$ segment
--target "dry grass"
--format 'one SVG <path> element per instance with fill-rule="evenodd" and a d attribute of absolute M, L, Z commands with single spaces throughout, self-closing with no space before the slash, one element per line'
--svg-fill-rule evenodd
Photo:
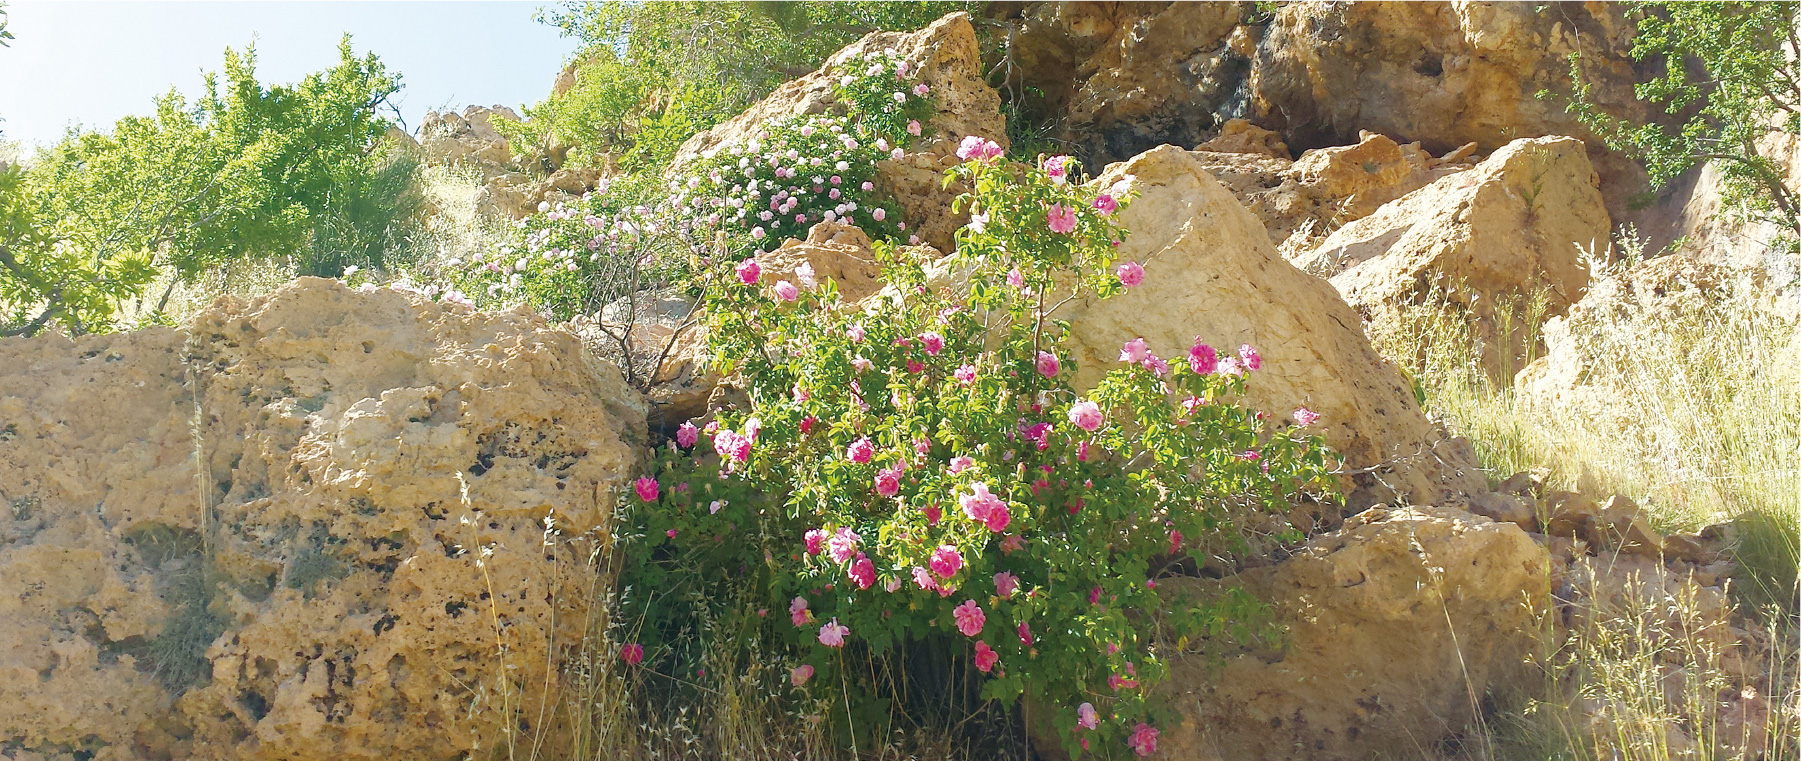
<path fill-rule="evenodd" d="M 1610 305 L 1560 326 L 1584 367 L 1580 383 L 1567 394 L 1525 394 L 1508 382 L 1495 383 L 1476 367 L 1481 351 L 1465 319 L 1443 298 L 1405 308 L 1396 319 L 1370 326 L 1372 341 L 1413 375 L 1430 412 L 1458 434 L 1469 437 L 1493 479 L 1535 469 L 1555 488 L 1627 494 L 1646 507 L 1652 522 L 1665 531 L 1689 530 L 1728 520 L 1739 528 L 1738 558 L 1747 572 L 1736 582 L 1745 599 L 1755 605 L 1780 604 L 1793 612 L 1796 598 L 1797 526 L 1801 524 L 1801 333 L 1794 318 L 1778 313 L 1771 292 L 1746 279 L 1711 297 L 1656 303 L 1624 286 L 1634 256 L 1617 265 L 1596 269 L 1590 299 Z M 1545 325 L 1531 301 L 1512 305 L 1522 321 L 1515 327 L 1536 337 Z M 1535 357 L 1520 356 L 1520 367 Z"/>

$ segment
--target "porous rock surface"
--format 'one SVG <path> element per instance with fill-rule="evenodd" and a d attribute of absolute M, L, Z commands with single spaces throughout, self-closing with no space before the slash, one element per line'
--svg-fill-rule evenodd
<path fill-rule="evenodd" d="M 1651 70 L 1628 56 L 1634 27 L 1618 4 L 1561 2 L 1535 4 L 1492 2 L 1308 2 L 1285 3 L 1271 15 L 1251 3 L 1094 2 L 997 4 L 993 15 L 1016 28 L 1009 85 L 1043 93 L 1042 111 L 1059 117 L 1053 137 L 1073 144 L 1097 162 L 1118 161 L 1163 143 L 1195 148 L 1235 117 L 1276 131 L 1293 151 L 1351 143 L 1363 130 L 1383 134 L 1439 154 L 1474 141 L 1485 154 L 1517 138 L 1572 134 L 1591 141 L 1591 157 L 1606 180 L 1610 214 L 1624 219 L 1630 195 L 1643 189 L 1643 173 L 1628 158 L 1608 150 L 1566 109 L 1572 88 L 1568 55 L 1579 51 L 1589 99 L 1603 112 L 1639 124 L 1659 117 L 1634 99 L 1633 86 Z"/>
<path fill-rule="evenodd" d="M 1383 205 L 1442 178 L 1469 169 L 1470 145 L 1439 158 L 1427 153 L 1416 143 L 1402 145 L 1383 135 L 1365 133 L 1357 144 L 1309 150 L 1296 161 L 1261 150 L 1274 135 L 1251 136 L 1256 127 L 1247 127 L 1203 144 L 1194 153 L 1263 224 L 1280 252 L 1291 260 L 1305 255 L 1340 227 L 1372 214 Z"/>
<path fill-rule="evenodd" d="M 830 56 L 820 70 L 788 82 L 738 116 L 688 139 L 678 150 L 669 169 L 672 173 L 709 151 L 750 142 L 766 121 L 827 112 L 837 107 L 834 86 L 844 67 L 872 52 L 892 49 L 913 64 L 919 82 L 929 85 L 937 109 L 926 125 L 929 132 L 899 160 L 886 159 L 877 163 L 877 189 L 895 198 L 909 227 L 925 242 L 948 251 L 954 232 L 968 217 L 951 212 L 951 201 L 962 189 L 943 187 L 943 171 L 959 162 L 954 153 L 963 136 L 977 135 L 1007 146 L 1007 132 L 999 95 L 982 78 L 980 49 L 968 13 L 952 13 L 919 31 L 908 33 L 874 32 Z"/>
<path fill-rule="evenodd" d="M 453 759 L 476 746 L 492 747 L 502 725 L 539 733 L 537 707 L 556 690 L 557 664 L 589 626 L 585 561 L 593 544 L 608 542 L 614 496 L 633 466 L 644 409 L 611 368 L 586 360 L 575 337 L 522 313 L 475 313 L 394 290 L 352 291 L 334 281 L 303 279 L 254 301 L 222 300 L 182 329 L 156 328 L 120 334 L 0 340 L 0 757 L 40 759 Z"/>
<path fill-rule="evenodd" d="M 1175 658 L 1163 698 L 1183 717 L 1162 730 L 1163 751 L 1169 758 L 1234 760 L 1303 758 L 1329 760 L 1432 757 L 1440 739 L 1458 734 L 1475 722 L 1490 686 L 1507 682 L 1537 642 L 1531 600 L 1543 600 L 1549 591 L 1548 553 L 1523 530 L 1450 507 L 1375 507 L 1349 519 L 1341 529 L 1314 539 L 1294 556 L 1276 565 L 1246 571 L 1222 581 L 1169 580 L 1171 590 L 1190 588 L 1213 595 L 1222 587 L 1240 587 L 1268 603 L 1285 634 L 1214 664 L 1205 656 Z"/>
<path fill-rule="evenodd" d="M 1481 480 L 1466 452 L 1450 445 L 1424 415 L 1398 370 L 1372 350 L 1356 313 L 1327 282 L 1299 270 L 1279 255 L 1259 221 L 1208 171 L 1203 155 L 1167 145 L 1108 168 L 1094 181 L 1137 196 L 1121 211 L 1120 222 L 1130 232 L 1117 252 L 1120 260 L 1142 262 L 1146 272 L 1143 283 L 1114 298 L 1080 300 L 1056 315 L 1072 323 L 1069 345 L 1080 365 L 1077 387 L 1091 387 L 1116 363 L 1122 342 L 1143 336 L 1152 351 L 1178 362 L 1197 337 L 1229 353 L 1248 342 L 1262 353 L 1263 366 L 1250 377 L 1247 404 L 1283 420 L 1302 405 L 1318 413 L 1326 440 L 1357 474 L 1357 501 L 1383 500 L 1400 495 L 1425 503 L 1444 493 L 1478 489 Z"/>
<path fill-rule="evenodd" d="M 1518 370 L 1521 336 L 1509 333 L 1503 309 L 1518 313 L 1539 298 L 1545 315 L 1561 315 L 1580 298 L 1590 279 L 1585 251 L 1603 263 L 1610 254 L 1610 220 L 1582 141 L 1565 136 L 1513 141 L 1469 171 L 1445 177 L 1337 230 L 1296 262 L 1307 271 L 1328 278 L 1351 305 L 1372 321 L 1393 318 L 1401 308 L 1439 297 L 1470 317 L 1485 345 L 1484 363 L 1497 378 Z"/>

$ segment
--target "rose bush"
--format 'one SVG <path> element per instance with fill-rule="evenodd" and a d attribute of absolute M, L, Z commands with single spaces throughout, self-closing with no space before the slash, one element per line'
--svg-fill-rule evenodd
<path fill-rule="evenodd" d="M 683 619 L 705 618 L 712 633 L 789 652 L 791 689 L 847 719 L 880 692 L 867 662 L 906 644 L 941 643 L 984 674 L 983 697 L 1049 706 L 1067 749 L 1106 756 L 1154 753 L 1160 714 L 1145 698 L 1177 642 L 1219 634 L 1249 610 L 1244 599 L 1166 600 L 1155 578 L 1241 544 L 1236 520 L 1253 511 L 1282 512 L 1297 499 L 1328 494 L 1327 451 L 1307 430 L 1279 427 L 1235 402 L 1262 362 L 1253 347 L 1217 351 L 1199 336 L 1192 346 L 1159 347 L 1122 335 L 1121 361 L 1094 389 L 1078 394 L 1058 307 L 1074 297 L 1108 297 L 1149 277 L 1140 263 L 1115 261 L 1120 193 L 1075 183 L 1075 161 L 1055 156 L 1034 167 L 1006 163 L 992 144 L 975 137 L 958 152 L 966 161 L 951 172 L 973 190 L 958 200 L 973 214 L 949 258 L 922 262 L 922 249 L 877 245 L 889 288 L 861 305 L 846 302 L 829 279 L 771 282 L 753 265 L 718 260 L 698 274 L 711 298 L 703 305 L 711 355 L 748 402 L 684 425 L 659 451 L 633 506 L 623 616 L 669 674 L 683 673 L 694 656 Z"/>
<path fill-rule="evenodd" d="M 449 261 L 446 276 L 458 290 L 491 303 L 526 302 L 559 319 L 592 313 L 621 296 L 641 287 L 682 282 L 697 259 L 711 258 L 716 252 L 772 248 L 788 237 L 804 238 L 809 226 L 825 219 L 853 223 L 877 238 L 911 238 L 897 207 L 879 198 L 874 180 L 877 161 L 892 158 L 926 133 L 922 124 L 933 112 L 931 89 L 918 80 L 918 69 L 890 49 L 848 63 L 834 87 L 841 111 L 771 121 L 749 144 L 725 146 L 671 172 L 655 171 L 613 178 L 573 205 L 540 206 L 540 213 L 516 222 L 516 239 L 498 250 Z"/>

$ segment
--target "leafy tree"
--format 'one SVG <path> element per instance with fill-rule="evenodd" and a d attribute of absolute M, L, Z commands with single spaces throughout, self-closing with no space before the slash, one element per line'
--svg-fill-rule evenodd
<path fill-rule="evenodd" d="M 298 274 L 337 275 L 348 265 L 382 268 L 401 251 L 418 222 L 422 202 L 415 186 L 416 159 L 399 154 L 384 139 L 390 123 L 377 112 L 401 86 L 374 55 L 354 57 L 347 36 L 340 44 L 340 64 L 289 86 L 265 87 L 256 80 L 254 49 L 226 52 L 223 79 L 209 74 L 203 97 L 191 102 L 173 90 L 158 100 L 155 115 L 123 117 L 110 132 L 73 132 L 0 184 L 0 334 L 32 333 L 54 322 L 75 333 L 108 329 L 127 300 L 142 299 L 153 281 L 168 281 L 155 310 L 160 311 L 177 282 L 191 282 L 209 269 L 234 260 L 250 258 L 289 262 Z"/>
<path fill-rule="evenodd" d="M 1576 114 L 1617 149 L 1629 151 L 1643 161 L 1654 183 L 1663 185 L 1693 167 L 1710 160 L 1717 162 L 1724 178 L 1726 206 L 1744 217 L 1773 223 L 1785 232 L 1785 245 L 1792 249 L 1801 238 L 1801 189 L 1790 184 L 1776 155 L 1778 135 L 1801 136 L 1801 34 L 1797 29 L 1798 2 L 1643 2 L 1634 4 L 1640 17 L 1632 54 L 1636 60 L 1664 61 L 1664 73 L 1636 87 L 1637 95 L 1684 119 L 1673 127 L 1655 123 L 1632 125 L 1604 114 L 1594 106 L 1578 67 L 1572 66 L 1577 82 Z"/>
<path fill-rule="evenodd" d="M 528 121 L 497 124 L 522 149 L 532 145 L 574 144 L 573 161 L 595 164 L 612 155 L 629 169 L 660 165 L 691 135 L 740 112 L 780 84 L 817 68 L 831 53 L 871 31 L 916 29 L 953 10 L 978 8 L 981 2 L 645 2 L 611 3 L 582 1 L 564 3 L 541 18 L 584 42 L 573 87 L 526 110 Z"/>

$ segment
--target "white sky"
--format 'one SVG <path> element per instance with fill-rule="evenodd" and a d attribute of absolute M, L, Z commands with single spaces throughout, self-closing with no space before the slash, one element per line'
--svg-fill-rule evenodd
<path fill-rule="evenodd" d="M 532 21 L 539 2 L 247 2 L 84 2 L 15 0 L 5 3 L 14 40 L 0 54 L 0 139 L 33 143 L 55 142 L 70 124 L 107 129 L 122 115 L 151 113 L 153 100 L 172 86 L 191 97 L 201 93 L 202 72 L 221 69 L 224 49 L 256 41 L 258 81 L 286 83 L 335 64 L 338 37 L 349 31 L 357 54 L 374 51 L 392 71 L 401 73 L 404 88 L 396 98 L 409 127 L 415 129 L 426 110 L 472 105 L 519 107 L 542 99 L 576 44 L 552 27 Z"/>

